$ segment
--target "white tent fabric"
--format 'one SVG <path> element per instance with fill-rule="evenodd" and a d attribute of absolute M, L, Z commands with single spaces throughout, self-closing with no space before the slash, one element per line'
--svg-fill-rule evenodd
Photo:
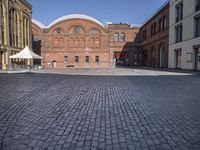
<path fill-rule="evenodd" d="M 14 55 L 10 56 L 10 58 L 14 58 L 29 59 L 42 59 L 44 58 L 36 54 L 31 50 L 27 47 L 29 46 L 26 46 L 23 50 L 18 53 Z"/>

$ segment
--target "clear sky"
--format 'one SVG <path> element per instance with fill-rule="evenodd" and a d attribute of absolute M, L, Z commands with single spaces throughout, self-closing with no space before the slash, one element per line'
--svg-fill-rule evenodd
<path fill-rule="evenodd" d="M 71 14 L 82 14 L 90 16 L 98 20 L 103 23 L 108 22 L 118 23 L 123 22 L 123 23 L 127 22 L 130 24 L 143 24 L 163 3 L 167 1 L 168 0 L 27 0 L 33 7 L 33 18 L 36 19 L 45 25 L 49 25 L 51 22 L 60 17 Z"/>

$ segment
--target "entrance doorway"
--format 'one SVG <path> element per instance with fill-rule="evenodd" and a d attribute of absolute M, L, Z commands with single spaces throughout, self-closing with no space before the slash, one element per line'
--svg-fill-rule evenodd
<path fill-rule="evenodd" d="M 115 52 L 114 57 L 116 61 L 116 66 L 127 66 L 128 64 L 128 57 L 126 52 Z"/>
<path fill-rule="evenodd" d="M 56 68 L 56 61 L 54 59 L 52 62 L 52 67 L 55 68 Z"/>
<path fill-rule="evenodd" d="M 195 54 L 194 59 L 194 70 L 199 70 L 200 72 L 200 48 L 196 48 L 194 51 L 194 56 Z"/>
<path fill-rule="evenodd" d="M 142 60 L 143 66 L 147 66 L 147 50 L 144 50 L 142 53 Z"/>
<path fill-rule="evenodd" d="M 164 47 L 162 45 L 160 48 L 160 68 L 163 68 L 164 66 L 164 54 L 165 56 L 164 51 Z"/>
<path fill-rule="evenodd" d="M 176 69 L 180 69 L 181 67 L 181 49 L 177 49 L 179 50 L 175 50 L 175 67 Z"/>

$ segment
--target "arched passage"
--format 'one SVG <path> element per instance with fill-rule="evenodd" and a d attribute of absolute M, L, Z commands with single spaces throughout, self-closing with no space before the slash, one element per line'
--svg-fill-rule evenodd
<path fill-rule="evenodd" d="M 152 67 L 156 67 L 156 51 L 155 47 L 152 47 L 151 52 L 151 63 Z"/>

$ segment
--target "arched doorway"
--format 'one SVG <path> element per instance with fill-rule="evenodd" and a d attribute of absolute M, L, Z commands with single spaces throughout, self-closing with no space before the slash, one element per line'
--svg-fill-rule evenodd
<path fill-rule="evenodd" d="M 152 62 L 151 63 L 152 67 L 156 67 L 156 49 L 153 47 L 152 46 L 151 53 L 151 60 Z"/>
<path fill-rule="evenodd" d="M 162 68 L 164 67 L 164 54 L 165 56 L 164 50 L 164 46 L 162 44 L 160 47 L 160 51 L 159 49 L 160 53 L 160 62 L 159 67 Z"/>
<path fill-rule="evenodd" d="M 55 68 L 56 68 L 56 60 L 53 60 L 52 63 L 52 67 Z"/>

